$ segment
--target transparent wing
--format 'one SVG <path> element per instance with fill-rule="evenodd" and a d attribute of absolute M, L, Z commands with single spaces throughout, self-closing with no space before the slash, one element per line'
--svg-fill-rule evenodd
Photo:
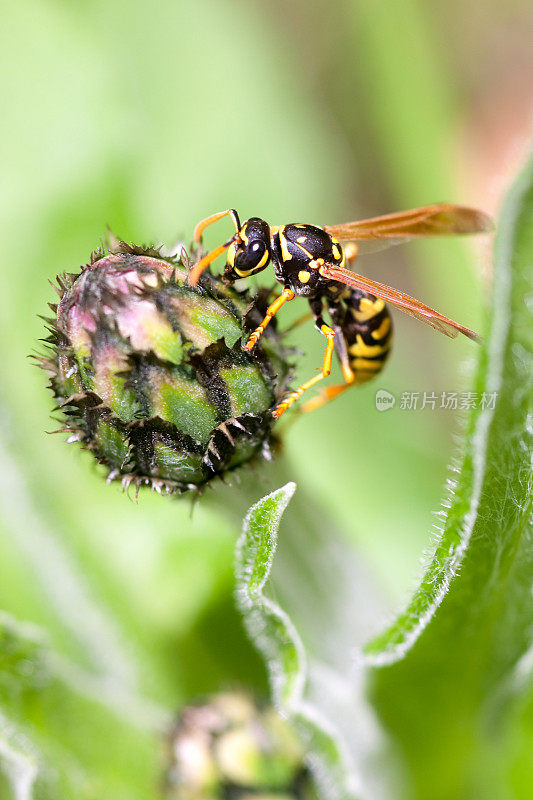
<path fill-rule="evenodd" d="M 338 225 L 324 226 L 325 231 L 340 240 L 361 242 L 368 241 L 386 245 L 399 243 L 414 238 L 447 235 L 480 233 L 492 230 L 493 226 L 491 218 L 483 212 L 474 209 L 448 204 L 435 204 L 429 206 Z"/>
<path fill-rule="evenodd" d="M 322 276 L 342 283 L 351 287 L 370 293 L 432 327 L 438 331 L 452 338 L 456 337 L 459 332 L 475 341 L 479 341 L 480 337 L 477 333 L 446 317 L 430 307 L 398 290 L 332 264 L 327 263 L 319 269 Z"/>

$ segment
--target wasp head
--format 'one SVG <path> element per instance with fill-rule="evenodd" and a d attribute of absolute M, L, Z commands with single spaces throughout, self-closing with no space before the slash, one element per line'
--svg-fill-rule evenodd
<path fill-rule="evenodd" d="M 246 278 L 263 270 L 268 264 L 270 260 L 270 227 L 265 221 L 259 218 L 253 217 L 246 221 L 239 230 L 234 242 L 228 248 L 226 268 L 223 275 L 224 282 L 230 283 L 240 278 Z"/>

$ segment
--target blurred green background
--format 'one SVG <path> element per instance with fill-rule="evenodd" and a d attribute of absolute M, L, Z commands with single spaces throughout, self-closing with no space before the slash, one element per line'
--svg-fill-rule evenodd
<path fill-rule="evenodd" d="M 197 220 L 231 205 L 244 217 L 260 214 L 273 224 L 295 221 L 329 224 L 443 200 L 476 205 L 494 212 L 528 134 L 532 57 L 528 32 L 533 16 L 528 0 L 423 1 L 299 0 L 96 1 L 23 0 L 2 10 L 2 101 L 0 224 L 3 270 L 0 297 L 0 522 L 0 607 L 17 618 L 43 626 L 56 650 L 79 664 L 98 669 L 111 680 L 157 705 L 129 711 L 156 718 L 194 693 L 215 690 L 224 682 L 243 681 L 264 687 L 263 668 L 245 638 L 232 602 L 235 525 L 219 511 L 142 494 L 136 505 L 115 486 L 106 487 L 88 455 L 43 432 L 54 428 L 45 377 L 26 359 L 44 330 L 39 315 L 54 298 L 47 279 L 85 263 L 109 226 L 119 236 L 139 243 L 188 241 Z M 312 497 L 370 568 L 389 608 L 406 598 L 418 573 L 461 424 L 461 413 L 441 409 L 408 411 L 398 407 L 401 392 L 466 392 L 473 354 L 470 341 L 451 341 L 396 313 L 394 356 L 375 384 L 348 392 L 328 407 L 297 421 L 285 433 L 286 474 Z M 416 243 L 361 259 L 359 270 L 411 293 L 472 328 L 483 331 L 490 268 L 489 241 Z M 323 343 L 310 324 L 295 331 L 291 339 L 303 352 L 297 376 L 311 376 L 321 359 Z M 396 408 L 381 414 L 374 406 L 378 387 L 396 394 Z M 125 741 L 106 753 L 109 763 L 133 758 Z M 256 476 L 256 499 L 274 486 L 269 472 Z M 209 245 L 225 235 L 224 223 L 209 232 Z M 301 305 L 283 311 L 286 323 L 301 314 Z M 137 766 L 149 786 L 154 766 Z M 97 738 L 80 749 L 103 749 Z M 56 734 L 65 747 L 72 731 Z"/>

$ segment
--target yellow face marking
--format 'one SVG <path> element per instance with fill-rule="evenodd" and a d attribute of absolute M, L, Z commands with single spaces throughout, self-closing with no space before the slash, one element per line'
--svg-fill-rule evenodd
<path fill-rule="evenodd" d="M 237 268 L 235 268 L 235 272 L 238 276 L 242 278 L 249 277 L 253 272 L 253 270 L 241 270 Z"/>
<path fill-rule="evenodd" d="M 338 245 L 334 243 L 332 246 L 332 252 L 335 258 L 335 259 L 339 260 L 341 257 L 341 253 L 340 249 Z"/>
<path fill-rule="evenodd" d="M 390 317 L 385 317 L 379 327 L 371 333 L 372 338 L 378 340 L 382 338 L 389 332 L 391 326 Z"/>
<path fill-rule="evenodd" d="M 296 241 L 301 244 L 305 243 L 307 238 L 306 236 L 299 236 Z"/>
<path fill-rule="evenodd" d="M 378 344 L 376 345 L 367 345 L 362 338 L 360 334 L 356 334 L 356 342 L 351 345 L 348 349 L 350 355 L 357 357 L 364 358 L 378 356 L 387 351 L 390 345 L 383 346 Z"/>
<path fill-rule="evenodd" d="M 330 236 L 331 240 L 334 245 L 339 245 L 339 241 L 336 237 Z"/>
<path fill-rule="evenodd" d="M 306 270 L 300 270 L 298 274 L 298 277 L 301 283 L 306 283 L 309 281 L 310 277 L 310 272 Z"/>
<path fill-rule="evenodd" d="M 299 228 L 305 228 L 306 226 L 306 224 L 298 223 L 299 224 L 294 224 L 294 227 Z"/>
<path fill-rule="evenodd" d="M 264 254 L 254 271 L 257 271 L 264 267 L 267 261 L 269 256 L 269 252 L 267 248 Z"/>
<path fill-rule="evenodd" d="M 236 243 L 232 243 L 229 248 L 227 252 L 227 265 L 233 268 L 234 266 L 235 259 L 236 253 Z"/>
<path fill-rule="evenodd" d="M 239 235 L 243 242 L 247 245 L 249 244 L 249 239 L 246 233 L 247 222 L 241 228 L 239 232 Z"/>
<path fill-rule="evenodd" d="M 286 237 L 281 229 L 279 232 L 279 237 L 282 254 L 283 261 L 287 261 L 292 259 L 292 256 L 288 250 Z"/>

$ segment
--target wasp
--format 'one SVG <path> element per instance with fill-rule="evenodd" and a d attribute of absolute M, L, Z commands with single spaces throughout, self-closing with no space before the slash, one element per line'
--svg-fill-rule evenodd
<path fill-rule="evenodd" d="M 188 280 L 191 285 L 196 285 L 203 271 L 227 249 L 227 263 L 222 277 L 227 284 L 258 274 L 272 262 L 276 279 L 283 288 L 280 295 L 268 306 L 263 321 L 251 334 L 243 349 L 251 351 L 273 318 L 285 304 L 298 296 L 308 300 L 316 328 L 326 337 L 327 344 L 320 372 L 300 385 L 272 411 L 277 419 L 309 389 L 330 374 L 334 350 L 340 362 L 344 383 L 329 387 L 303 405 L 302 411 L 309 411 L 326 403 L 354 384 L 364 383 L 379 373 L 388 357 L 392 340 L 392 322 L 386 303 L 396 307 L 452 338 L 460 333 L 475 341 L 479 339 L 476 333 L 401 291 L 357 274 L 349 268 L 367 243 L 378 248 L 420 237 L 488 232 L 493 228 L 491 219 L 481 211 L 452 204 L 435 204 L 424 207 L 342 224 L 319 227 L 311 224 L 299 223 L 271 226 L 260 217 L 251 217 L 242 224 L 234 208 L 219 212 L 202 220 L 195 228 L 194 239 L 201 242 L 203 232 L 209 225 L 229 215 L 236 231 L 229 239 L 201 258 L 190 270 Z M 329 316 L 329 324 L 323 317 L 325 305 Z"/>

